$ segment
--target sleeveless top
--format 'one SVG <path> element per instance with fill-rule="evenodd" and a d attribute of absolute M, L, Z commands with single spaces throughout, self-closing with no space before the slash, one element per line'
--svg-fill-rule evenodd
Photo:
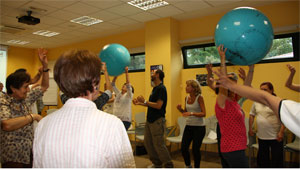
<path fill-rule="evenodd" d="M 186 125 L 193 126 L 205 126 L 204 120 L 203 117 L 192 116 L 188 116 L 186 119 Z M 201 108 L 198 102 L 198 98 L 200 97 L 200 93 L 196 98 L 194 102 L 195 103 L 189 104 L 188 103 L 188 97 L 190 97 L 189 95 L 186 99 L 186 108 L 187 112 L 192 112 L 196 113 L 197 112 L 201 112 Z"/>

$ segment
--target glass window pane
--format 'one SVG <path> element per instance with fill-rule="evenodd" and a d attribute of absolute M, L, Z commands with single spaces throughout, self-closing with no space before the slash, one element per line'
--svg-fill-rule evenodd
<path fill-rule="evenodd" d="M 293 50 L 292 37 L 289 37 L 287 38 L 274 39 L 273 41 L 273 44 L 270 51 L 263 60 L 276 59 L 288 58 L 292 58 L 294 57 L 293 52 Z"/>
<path fill-rule="evenodd" d="M 145 69 L 145 54 L 140 54 L 134 55 L 135 54 L 131 55 L 131 62 L 129 68 L 130 71 Z"/>
<path fill-rule="evenodd" d="M 220 59 L 218 55 L 218 52 L 215 46 L 210 46 L 212 47 L 204 47 L 191 49 L 187 49 L 187 64 L 190 65 L 200 65 L 210 63 L 220 63 Z"/>

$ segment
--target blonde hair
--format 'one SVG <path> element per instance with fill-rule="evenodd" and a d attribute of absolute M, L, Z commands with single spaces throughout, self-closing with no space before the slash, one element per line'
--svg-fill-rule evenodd
<path fill-rule="evenodd" d="M 194 79 L 190 80 L 187 80 L 186 83 L 187 85 L 191 85 L 193 88 L 194 90 L 195 88 L 195 94 L 196 96 L 200 94 L 201 94 L 202 90 L 201 92 L 201 87 L 200 83 L 196 80 L 192 80 Z"/>

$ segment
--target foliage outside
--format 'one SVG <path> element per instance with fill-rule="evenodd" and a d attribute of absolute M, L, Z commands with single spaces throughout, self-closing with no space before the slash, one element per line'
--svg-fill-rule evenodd
<path fill-rule="evenodd" d="M 145 69 L 145 54 L 141 54 L 143 55 L 132 55 L 131 58 L 131 62 L 129 68 L 130 71 L 137 70 Z"/>
<path fill-rule="evenodd" d="M 205 47 L 189 49 L 186 50 L 187 58 L 187 64 L 191 66 L 192 65 L 199 65 L 211 63 L 213 64 L 216 63 L 220 63 L 220 60 L 217 49 L 214 45 L 210 47 Z M 293 52 L 292 39 L 291 37 L 289 38 L 275 39 L 273 40 L 273 44 L 270 50 L 270 51 L 263 60 L 273 59 L 286 58 L 292 58 L 293 56 Z"/>

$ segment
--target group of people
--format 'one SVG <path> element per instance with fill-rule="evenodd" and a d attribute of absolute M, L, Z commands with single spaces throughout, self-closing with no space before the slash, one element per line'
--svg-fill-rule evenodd
<path fill-rule="evenodd" d="M 42 77 L 40 86 L 29 90 L 29 85 L 33 82 L 30 76 L 26 71 L 14 72 L 7 77 L 6 84 L 7 93 L 1 94 L 0 100 L 1 136 L 1 157 L 2 167 L 7 167 L 65 168 L 70 167 L 77 168 L 81 167 L 134 168 L 135 163 L 130 142 L 126 132 L 131 124 L 131 103 L 147 107 L 147 118 L 145 128 L 144 143 L 153 168 L 170 168 L 174 167 L 171 157 L 164 140 L 166 119 L 165 118 L 167 102 L 167 90 L 163 83 L 164 77 L 164 72 L 158 69 L 151 73 L 151 79 L 153 87 L 151 94 L 148 100 L 141 96 L 133 98 L 134 90 L 129 81 L 128 67 L 125 68 L 126 81 L 120 91 L 116 86 L 117 76 L 110 82 L 105 63 L 102 63 L 97 55 L 87 50 L 74 50 L 63 53 L 57 60 L 54 67 L 54 78 L 59 88 L 63 93 L 60 98 L 64 104 L 60 109 L 44 118 L 38 114 L 33 114 L 30 108 L 34 102 L 40 98 L 49 86 L 49 73 L 47 55 L 47 51 L 39 48 L 38 55 L 42 65 L 38 74 Z M 242 109 L 242 104 L 247 98 L 255 101 L 250 113 L 250 125 L 252 125 L 254 117 L 257 116 L 259 146 L 258 159 L 260 167 L 267 167 L 269 150 L 276 153 L 283 148 L 282 142 L 284 125 L 299 137 L 299 103 L 288 100 L 282 100 L 274 95 L 274 88 L 270 82 L 262 83 L 259 91 L 250 87 L 253 76 L 254 66 L 250 66 L 247 76 L 244 69 L 239 70 L 240 76 L 244 81 L 244 85 L 237 85 L 237 75 L 233 73 L 226 74 L 225 55 L 226 49 L 220 45 L 218 49 L 221 61 L 220 71 L 213 71 L 211 65 L 207 65 L 209 87 L 215 91 L 217 95 L 215 109 L 218 125 L 219 152 L 223 167 L 249 167 L 245 152 L 247 144 L 246 128 L 244 123 L 245 115 Z M 185 105 L 178 104 L 177 108 L 186 118 L 186 124 L 182 140 L 181 150 L 187 169 L 192 167 L 189 151 L 190 146 L 193 141 L 192 150 L 195 168 L 200 168 L 201 157 L 200 148 L 206 131 L 204 120 L 206 111 L 199 81 L 189 79 L 186 83 L 186 92 Z M 291 73 L 286 83 L 287 88 L 300 92 L 300 86 L 292 83 L 295 70 L 291 65 L 287 65 Z M 113 115 L 101 111 L 113 95 Z M 101 70 L 105 78 L 105 90 L 100 96 L 99 91 Z M 277 163 L 275 167 L 281 167 L 282 156 L 272 157 L 273 161 Z M 39 122 L 33 135 L 33 124 L 35 120 Z M 211 73 L 215 74 L 220 78 L 214 80 Z M 252 128 L 249 128 L 249 134 L 253 135 Z"/>

